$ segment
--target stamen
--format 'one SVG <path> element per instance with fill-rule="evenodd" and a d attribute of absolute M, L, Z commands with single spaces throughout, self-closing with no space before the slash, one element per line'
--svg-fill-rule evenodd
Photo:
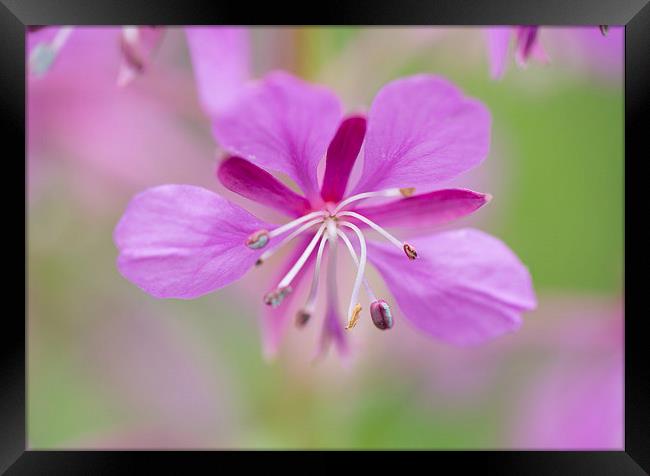
<path fill-rule="evenodd" d="M 370 308 L 370 312 L 372 320 L 376 327 L 382 330 L 386 330 L 392 328 L 393 324 L 393 320 L 390 308 L 388 304 L 383 300 L 379 299 L 371 303 Z"/>
<path fill-rule="evenodd" d="M 358 303 L 353 307 L 352 313 L 347 324 L 346 329 L 351 329 L 356 326 L 357 323 L 362 309 L 361 305 Z"/>
<path fill-rule="evenodd" d="M 292 289 L 289 285 L 284 287 L 279 287 L 275 290 L 265 294 L 264 298 L 264 303 L 271 306 L 275 308 L 275 307 L 279 306 L 284 299 L 288 294 L 292 292 Z"/>
<path fill-rule="evenodd" d="M 405 253 L 410 260 L 415 260 L 417 256 L 417 251 L 410 244 L 406 243 L 404 243 L 403 248 Z"/>
<path fill-rule="evenodd" d="M 410 259 L 415 259 L 417 256 L 417 254 L 413 248 L 407 243 L 402 243 L 396 238 L 388 232 L 374 222 L 363 216 L 355 212 L 349 211 L 345 211 L 338 214 L 339 217 L 344 216 L 350 216 L 359 220 L 365 223 L 374 229 L 397 247 L 404 250 L 404 251 Z"/>
<path fill-rule="evenodd" d="M 299 258 L 290 270 L 281 281 L 278 286 L 279 289 L 286 287 L 288 287 L 297 274 L 304 265 L 318 243 L 322 236 L 326 226 L 327 225 L 323 224 L 316 233 Z"/>
<path fill-rule="evenodd" d="M 599 27 L 600 31 L 603 36 L 607 36 L 609 27 L 608 25 L 599 25 Z"/>
<path fill-rule="evenodd" d="M 362 193 L 349 197 L 338 204 L 333 211 L 331 215 L 335 215 L 346 206 L 354 202 L 365 199 L 369 198 L 380 197 L 397 197 L 403 194 L 401 190 L 409 190 L 407 189 L 402 189 L 394 188 L 381 191 L 371 192 L 366 192 Z"/>
<path fill-rule="evenodd" d="M 323 222 L 323 218 L 320 218 L 309 221 L 286 237 L 282 239 L 278 245 L 273 248 L 266 251 L 262 254 L 256 262 L 256 266 L 260 265 L 267 260 L 287 243 L 310 228 L 315 225 Z"/>
<path fill-rule="evenodd" d="M 412 196 L 415 192 L 416 189 L 414 187 L 410 187 L 408 188 L 400 188 L 399 190 L 402 196 L 406 198 Z"/>
<path fill-rule="evenodd" d="M 305 325 L 315 309 L 315 303 L 317 298 L 320 275 L 320 269 L 325 245 L 328 240 L 323 237 L 320 242 L 317 254 L 312 281 L 308 298 L 304 307 L 298 313 L 296 317 L 296 324 L 300 327 Z"/>
<path fill-rule="evenodd" d="M 360 257 L 359 264 L 348 310 L 348 324 L 346 328 L 352 328 L 356 322 L 354 318 L 358 319 L 358 314 L 360 311 L 360 306 L 358 303 L 358 299 L 359 289 L 364 276 L 365 268 L 367 257 L 367 249 L 365 240 L 361 231 L 357 226 L 349 222 L 340 222 L 341 226 L 345 226 L 353 230 L 357 236 L 360 246 Z M 357 311 L 357 305 L 359 308 Z"/>
<path fill-rule="evenodd" d="M 328 214 L 322 210 L 320 211 L 312 212 L 300 217 L 277 228 L 276 228 L 269 233 L 269 237 L 272 238 L 280 235 L 298 226 L 307 221 L 317 217 L 324 217 Z"/>
<path fill-rule="evenodd" d="M 123 57 L 129 67 L 137 74 L 139 74 L 143 72 L 145 68 L 145 59 L 141 50 L 139 43 L 140 32 L 138 27 L 123 27 L 122 32 L 119 38 L 119 42 Z"/>
<path fill-rule="evenodd" d="M 353 260 L 358 269 L 359 261 L 355 251 L 348 237 L 340 228 L 337 232 L 338 236 L 343 240 L 346 245 Z M 363 282 L 364 286 L 369 297 L 370 301 L 374 301 L 377 299 L 369 284 L 367 280 L 364 275 Z"/>
<path fill-rule="evenodd" d="M 249 235 L 245 242 L 246 246 L 252 249 L 259 249 L 264 247 L 268 244 L 269 240 L 269 232 L 266 230 L 259 230 Z"/>
<path fill-rule="evenodd" d="M 54 62 L 60 50 L 64 46 L 73 30 L 73 27 L 61 27 L 53 39 L 50 43 L 40 43 L 35 46 L 30 55 L 29 61 L 30 71 L 37 76 L 42 76 L 48 71 Z"/>
<path fill-rule="evenodd" d="M 296 317 L 295 323 L 298 328 L 301 328 L 305 326 L 308 322 L 311 317 L 311 313 L 310 313 L 303 309 L 302 309 L 297 312 Z"/>

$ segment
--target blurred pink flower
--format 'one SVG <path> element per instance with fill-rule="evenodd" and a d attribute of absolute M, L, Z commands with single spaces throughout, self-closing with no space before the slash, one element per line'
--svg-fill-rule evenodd
<path fill-rule="evenodd" d="M 539 27 L 535 26 L 517 26 L 515 27 L 495 27 L 486 29 L 488 50 L 490 62 L 490 73 L 493 79 L 500 79 L 504 73 L 508 56 L 508 51 L 512 37 L 515 43 L 515 58 L 519 67 L 525 67 L 530 57 L 544 63 L 548 61 L 546 54 L 539 41 Z"/>
<path fill-rule="evenodd" d="M 216 360 L 200 353 L 196 340 L 172 319 L 164 315 L 123 311 L 114 305 L 108 313 L 111 319 L 104 319 L 86 328 L 82 341 L 84 345 L 81 349 L 85 363 L 84 367 L 109 403 L 114 423 L 93 436 L 86 435 L 77 442 L 68 442 L 68 446 L 92 448 L 150 448 L 173 447 L 191 448 L 217 446 L 233 436 L 236 417 L 236 406 L 232 400 L 234 384 Z"/>
<path fill-rule="evenodd" d="M 385 227 L 417 228 L 423 225 L 443 224 L 473 212 L 489 201 L 489 196 L 464 189 L 430 190 L 437 184 L 453 178 L 481 163 L 489 151 L 490 113 L 480 102 L 467 98 L 446 80 L 431 75 L 418 75 L 390 82 L 378 93 L 366 118 L 358 115 L 342 119 L 341 103 L 330 91 L 278 71 L 245 88 L 234 103 L 214 120 L 214 135 L 231 156 L 221 164 L 217 176 L 227 189 L 288 215 L 292 220 L 280 226 L 262 221 L 213 192 L 190 185 L 164 185 L 147 190 L 134 197 L 115 229 L 114 238 L 119 251 L 118 270 L 128 279 L 154 297 L 190 299 L 217 290 L 242 277 L 255 264 L 261 264 L 286 243 L 301 235 L 310 241 L 287 262 L 287 272 L 263 298 L 272 310 L 291 297 L 293 288 L 300 283 L 305 267 L 314 259 L 314 272 L 307 303 L 297 314 L 297 325 L 306 325 L 315 311 L 323 254 L 328 243 L 327 302 L 321 350 L 334 340 L 342 353 L 347 349 L 339 316 L 335 264 L 338 239 L 342 240 L 358 268 L 347 312 L 347 329 L 356 325 L 361 309 L 358 297 L 362 284 L 368 293 L 373 321 L 380 329 L 392 328 L 393 318 L 389 305 L 375 296 L 364 276 L 368 259 L 384 278 L 406 318 L 427 334 L 458 345 L 478 343 L 519 328 L 522 312 L 535 308 L 536 302 L 528 270 L 500 240 L 474 229 L 441 232 L 406 243 L 395 238 Z M 289 316 L 271 311 L 264 327 L 267 352 L 275 350 L 287 324 Z M 354 187 L 348 187 L 349 175 L 363 145 L 364 155 L 362 174 Z M 294 192 L 264 169 L 283 173 L 294 180 L 306 196 Z M 391 243 L 387 245 L 366 241 L 364 233 L 373 230 Z M 316 169 L 323 155 L 327 159 L 321 186 Z M 395 199 L 376 205 L 359 205 L 360 201 L 374 198 Z M 412 196 L 416 186 L 425 193 Z"/>
<path fill-rule="evenodd" d="M 216 27 L 187 27 L 185 30 L 190 52 L 194 66 L 196 79 L 203 108 L 208 115 L 214 115 L 234 97 L 238 89 L 250 77 L 250 55 L 248 33 L 245 28 Z M 126 26 L 119 29 L 112 29 L 116 37 L 114 47 L 121 52 L 121 60 L 117 77 L 117 85 L 124 86 L 149 68 L 152 56 L 162 40 L 164 28 L 155 26 L 145 27 Z M 84 29 L 67 26 L 32 29 L 28 37 L 29 66 L 30 74 L 38 78 L 46 74 L 55 64 L 60 54 L 65 54 L 64 50 L 71 36 L 81 35 L 84 40 L 93 41 L 92 36 L 107 30 L 99 28 Z M 99 56 L 106 54 L 99 48 L 94 53 Z"/>
<path fill-rule="evenodd" d="M 534 449 L 592 450 L 615 449 L 623 449 L 623 384 L 622 365 L 616 361 L 606 363 L 593 363 L 578 365 L 563 362 L 540 378 L 531 390 L 526 408 L 527 414 L 521 417 L 515 443 L 519 448 Z"/>
<path fill-rule="evenodd" d="M 31 201 L 57 186 L 60 179 L 65 179 L 65 190 L 75 194 L 75 199 L 94 211 L 107 211 L 122 206 L 135 190 L 172 180 L 209 185 L 211 181 L 215 149 L 206 118 L 192 92 L 195 86 L 191 72 L 170 66 L 184 39 L 180 32 L 168 30 L 165 44 L 154 67 L 159 74 L 146 74 L 127 88 L 115 88 L 115 80 L 122 58 L 116 40 L 120 34 L 120 28 L 77 27 L 66 43 L 64 51 L 45 77 L 39 78 L 29 75 L 27 85 L 28 188 Z M 29 35 L 28 42 L 33 43 L 52 37 L 53 29 L 45 28 Z"/>
<path fill-rule="evenodd" d="M 551 28 L 545 28 L 545 45 L 553 61 L 557 61 L 586 74 L 591 78 L 601 78 L 612 81 L 622 82 L 623 78 L 624 54 L 624 27 L 616 26 L 609 26 L 604 36 L 596 26 L 583 26 L 585 27 L 562 28 L 555 27 Z"/>
<path fill-rule="evenodd" d="M 490 73 L 493 79 L 500 79 L 504 74 L 508 59 L 510 43 L 514 39 L 514 53 L 517 64 L 524 68 L 530 58 L 546 64 L 551 60 L 546 52 L 550 51 L 554 60 L 563 60 L 567 64 L 581 66 L 600 74 L 610 75 L 620 79 L 622 72 L 623 46 L 623 27 L 602 27 L 590 26 L 569 28 L 545 27 L 544 33 L 553 32 L 545 37 L 545 47 L 542 47 L 540 40 L 541 28 L 536 26 L 517 26 L 515 27 L 494 27 L 486 29 L 488 51 L 490 63 Z"/>
<path fill-rule="evenodd" d="M 559 317 L 547 331 L 539 337 L 537 347 L 544 345 L 548 348 L 551 360 L 539 370 L 532 370 L 529 377 L 531 382 L 519 398 L 520 403 L 512 410 L 513 424 L 511 444 L 519 448 L 534 449 L 592 450 L 621 449 L 623 445 L 624 404 L 623 399 L 623 332 L 622 303 L 618 301 L 611 304 L 585 301 L 580 308 L 571 309 L 571 304 L 566 302 L 556 302 Z M 530 347 L 532 336 L 522 344 Z"/>

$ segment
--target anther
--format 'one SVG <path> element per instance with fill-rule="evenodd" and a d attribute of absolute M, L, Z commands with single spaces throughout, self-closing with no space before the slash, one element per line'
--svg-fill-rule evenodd
<path fill-rule="evenodd" d="M 252 249 L 260 249 L 264 247 L 268 244 L 270 238 L 268 230 L 259 230 L 249 235 L 245 242 L 248 247 Z"/>
<path fill-rule="evenodd" d="M 370 312 L 372 320 L 374 324 L 378 329 L 385 330 L 392 328 L 393 324 L 393 320 L 390 308 L 388 304 L 384 300 L 380 299 L 371 303 L 370 308 Z"/>
<path fill-rule="evenodd" d="M 403 247 L 404 251 L 407 257 L 411 260 L 415 260 L 417 257 L 417 251 L 409 244 L 404 242 Z"/>
<path fill-rule="evenodd" d="M 304 309 L 302 309 L 297 312 L 295 321 L 296 327 L 301 328 L 305 326 L 307 324 L 311 317 L 311 313 Z"/>
<path fill-rule="evenodd" d="M 350 316 L 347 324 L 346 329 L 351 329 L 357 325 L 362 308 L 361 306 L 358 302 L 354 307 Z"/>
<path fill-rule="evenodd" d="M 49 70 L 57 57 L 60 50 L 66 43 L 73 30 L 73 27 L 61 27 L 58 31 L 52 41 L 48 43 L 40 43 L 35 46 L 30 55 L 29 61 L 30 71 L 37 76 L 42 76 Z"/>
<path fill-rule="evenodd" d="M 273 291 L 267 293 L 264 297 L 264 303 L 273 307 L 274 308 L 280 305 L 284 299 L 293 289 L 289 286 L 284 287 L 280 287 Z"/>
<path fill-rule="evenodd" d="M 415 188 L 414 187 L 410 187 L 408 188 L 400 188 L 399 191 L 403 197 L 408 197 L 412 196 L 415 192 Z"/>

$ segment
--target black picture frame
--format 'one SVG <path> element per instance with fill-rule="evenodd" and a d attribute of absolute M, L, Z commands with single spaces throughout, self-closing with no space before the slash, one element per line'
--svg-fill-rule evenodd
<path fill-rule="evenodd" d="M 21 151 L 26 154 L 25 127 L 25 34 L 27 25 L 191 24 L 292 25 L 324 24 L 329 25 L 485 25 L 508 24 L 563 25 L 625 25 L 625 204 L 638 210 L 625 215 L 625 426 L 625 447 L 624 451 L 580 452 L 527 451 L 420 452 L 416 454 L 392 453 L 389 457 L 408 458 L 431 458 L 434 472 L 443 463 L 452 464 L 455 472 L 469 470 L 498 474 L 638 475 L 650 473 L 650 372 L 646 355 L 648 334 L 643 327 L 646 317 L 640 302 L 642 279 L 635 279 L 634 272 L 640 272 L 644 260 L 632 259 L 643 236 L 639 224 L 646 211 L 640 206 L 644 175 L 637 170 L 650 156 L 650 31 L 650 0 L 506 0 L 479 1 L 475 0 L 413 0 L 358 2 L 329 1 L 320 7 L 314 3 L 276 2 L 252 5 L 247 2 L 218 1 L 128 0 L 0 0 L 0 93 L 3 101 L 0 110 L 3 151 L 7 151 L 3 165 L 11 171 L 5 174 L 5 237 L 10 241 L 4 249 L 6 256 L 20 261 L 18 250 L 24 250 L 25 261 L 16 263 L 17 273 L 6 267 L 5 310 L 19 295 L 20 275 L 24 288 L 23 312 L 27 317 L 26 242 L 26 206 L 20 210 L 15 194 L 6 189 L 11 185 L 26 199 L 26 165 L 18 160 Z M 0 354 L 0 473 L 15 474 L 120 474 L 129 470 L 151 472 L 155 463 L 168 471 L 189 473 L 188 467 L 208 463 L 214 471 L 213 459 L 247 466 L 255 460 L 240 452 L 199 452 L 37 451 L 26 447 L 26 327 L 18 312 L 5 312 L 2 324 Z M 311 468 L 315 462 L 296 463 L 295 455 L 279 452 L 265 455 L 271 460 L 285 459 L 292 467 Z M 346 456 L 386 464 L 390 458 L 376 452 L 355 452 Z M 330 454 L 318 453 L 313 458 L 331 465 Z"/>

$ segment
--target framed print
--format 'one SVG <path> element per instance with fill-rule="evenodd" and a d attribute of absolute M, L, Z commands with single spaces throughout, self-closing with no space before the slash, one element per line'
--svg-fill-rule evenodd
<path fill-rule="evenodd" d="M 649 467 L 648 375 L 640 280 L 632 275 L 644 262 L 634 256 L 640 211 L 643 173 L 636 170 L 647 155 L 650 64 L 650 7 L 644 2 L 470 2 L 373 2 L 373 9 L 334 1 L 318 16 L 308 8 L 196 2 L 52 2 L 2 0 L 0 7 L 4 142 L 9 181 L 18 190 L 8 195 L 7 256 L 26 258 L 16 265 L 24 284 L 24 312 L 6 314 L 2 366 L 0 469 L 8 474 L 112 474 L 162 461 L 167 472 L 214 461 L 249 464 L 248 452 L 260 458 L 335 457 L 394 459 L 415 457 L 498 474 L 647 474 Z"/>

